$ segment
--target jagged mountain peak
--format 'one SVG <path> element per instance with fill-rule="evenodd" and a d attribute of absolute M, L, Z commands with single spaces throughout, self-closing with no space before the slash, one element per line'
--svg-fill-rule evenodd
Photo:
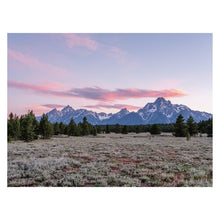
<path fill-rule="evenodd" d="M 159 97 L 155 100 L 155 104 L 156 103 L 166 102 L 165 98 L 161 97 Z"/>
<path fill-rule="evenodd" d="M 73 111 L 74 109 L 69 105 L 65 106 L 61 111 L 62 112 L 66 111 L 65 112 L 69 111 Z"/>
<path fill-rule="evenodd" d="M 74 110 L 70 105 L 65 106 L 61 111 L 54 109 L 47 113 L 48 115 L 48 119 L 53 123 L 58 122 L 62 122 L 68 124 L 72 117 L 77 124 L 82 121 L 83 117 L 87 117 L 88 122 L 94 125 L 97 124 L 103 125 L 106 124 L 117 124 L 115 123 L 131 125 L 140 124 L 168 123 L 174 123 L 179 114 L 182 114 L 185 120 L 187 120 L 189 116 L 192 116 L 195 121 L 198 122 L 202 120 L 208 120 L 213 115 L 205 112 L 195 111 L 184 105 L 180 104 L 173 104 L 168 100 L 167 100 L 162 97 L 158 97 L 153 103 L 148 103 L 142 108 L 141 108 L 136 112 L 129 112 L 126 107 L 114 114 L 110 113 L 107 114 L 103 112 L 98 113 L 84 109 L 78 109 Z M 38 116 L 36 120 L 40 120 L 42 116 Z"/>
<path fill-rule="evenodd" d="M 117 113 L 128 113 L 130 112 L 126 109 L 128 108 L 124 108 L 122 109 Z"/>
<path fill-rule="evenodd" d="M 172 103 L 170 101 L 165 99 L 166 98 L 160 97 L 159 98 L 158 97 L 154 103 L 155 104 L 160 104 L 158 105 L 167 104 L 168 105 Z"/>

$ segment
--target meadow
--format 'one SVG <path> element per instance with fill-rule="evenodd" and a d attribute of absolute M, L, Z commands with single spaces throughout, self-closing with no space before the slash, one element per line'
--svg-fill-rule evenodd
<path fill-rule="evenodd" d="M 23 186 L 32 187 L 46 186 L 59 187 L 183 187 L 192 186 L 211 187 L 213 178 L 212 155 L 212 138 L 204 136 L 191 137 L 190 140 L 180 137 L 175 137 L 168 133 L 164 133 L 154 136 L 149 133 L 139 133 L 119 134 L 112 133 L 108 134 L 100 134 L 96 136 L 70 137 L 64 135 L 58 136 L 54 136 L 48 140 L 39 139 L 32 142 L 14 141 L 8 144 L 8 187 L 19 187 Z"/>

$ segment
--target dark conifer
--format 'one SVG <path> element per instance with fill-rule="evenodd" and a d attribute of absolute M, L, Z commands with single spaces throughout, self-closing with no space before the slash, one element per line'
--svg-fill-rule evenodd
<path fill-rule="evenodd" d="M 49 139 L 52 135 L 53 129 L 52 131 L 52 126 L 48 119 L 48 116 L 44 114 L 43 115 L 40 121 L 40 127 L 39 125 L 40 134 L 42 135 L 43 139 Z"/>
<path fill-rule="evenodd" d="M 76 136 L 77 131 L 77 127 L 76 124 L 73 119 L 71 119 L 69 124 L 68 127 L 68 135 L 71 136 Z"/>
<path fill-rule="evenodd" d="M 161 129 L 158 124 L 154 124 L 151 126 L 150 133 L 155 135 L 156 134 L 161 134 Z"/>
<path fill-rule="evenodd" d="M 194 135 L 198 134 L 198 127 L 196 123 L 195 124 L 194 120 L 192 116 L 190 116 L 187 121 L 187 130 L 190 135 L 190 136 L 194 136 Z"/>
<path fill-rule="evenodd" d="M 115 126 L 115 133 L 121 133 L 121 126 L 117 123 Z"/>
<path fill-rule="evenodd" d="M 107 124 L 106 126 L 105 133 L 108 134 L 110 133 L 109 125 Z"/>
<path fill-rule="evenodd" d="M 65 126 L 62 121 L 61 123 L 60 121 L 59 126 L 60 134 L 64 134 Z"/>
<path fill-rule="evenodd" d="M 85 117 L 83 118 L 82 129 L 82 134 L 83 136 L 88 135 L 90 134 L 89 125 L 87 121 L 87 118 Z"/>
<path fill-rule="evenodd" d="M 32 141 L 34 140 L 36 136 L 34 132 L 35 128 L 33 124 L 34 117 L 33 119 L 32 114 L 29 113 L 23 117 L 22 116 L 20 120 L 21 134 L 21 139 L 27 142 Z"/>
<path fill-rule="evenodd" d="M 128 126 L 126 125 L 124 125 L 122 130 L 122 134 L 128 134 Z"/>
<path fill-rule="evenodd" d="M 208 137 L 212 137 L 213 135 L 213 125 L 212 120 L 213 122 L 212 118 L 208 120 L 207 130 L 206 128 L 207 135 Z"/>
<path fill-rule="evenodd" d="M 186 125 L 184 123 L 184 119 L 182 115 L 180 114 L 177 118 L 176 123 L 174 125 L 175 129 L 174 130 L 174 136 L 179 137 L 185 137 L 186 135 Z"/>
<path fill-rule="evenodd" d="M 97 136 L 97 130 L 95 126 L 93 128 L 93 136 Z"/>
<path fill-rule="evenodd" d="M 54 134 L 57 135 L 60 133 L 60 128 L 58 123 L 57 121 L 54 125 Z"/>

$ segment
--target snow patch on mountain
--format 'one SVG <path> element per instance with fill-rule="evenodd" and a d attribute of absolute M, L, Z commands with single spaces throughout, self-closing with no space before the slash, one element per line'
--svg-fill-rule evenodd
<path fill-rule="evenodd" d="M 88 122 L 94 125 L 98 124 L 102 125 L 109 124 L 114 124 L 118 123 L 130 125 L 131 124 L 143 124 L 166 123 L 174 123 L 179 114 L 182 114 L 185 120 L 187 120 L 189 116 L 192 116 L 196 122 L 203 120 L 207 120 L 212 117 L 212 114 L 206 112 L 194 111 L 188 107 L 184 105 L 173 104 L 168 100 L 163 99 L 165 98 L 159 97 L 155 102 L 146 104 L 143 108 L 140 109 L 136 112 L 130 112 L 125 108 L 114 114 L 110 113 L 110 114 L 103 113 L 105 112 L 98 113 L 84 109 L 75 110 L 69 105 L 65 107 L 60 111 L 54 109 L 47 113 L 49 121 L 52 123 L 58 122 L 62 122 L 68 124 L 72 117 L 76 123 L 82 122 L 83 117 L 87 117 Z M 41 116 L 35 118 L 40 122 Z"/>

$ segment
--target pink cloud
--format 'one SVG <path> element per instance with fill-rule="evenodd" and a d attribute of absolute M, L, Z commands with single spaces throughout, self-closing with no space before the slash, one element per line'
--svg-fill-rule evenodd
<path fill-rule="evenodd" d="M 59 109 L 65 107 L 65 105 L 55 104 L 44 104 L 41 106 L 46 107 L 52 109 L 56 108 Z"/>
<path fill-rule="evenodd" d="M 38 93 L 46 95 L 49 95 L 61 97 L 71 97 L 73 96 L 69 93 L 65 91 L 60 91 L 54 90 L 46 86 L 42 86 L 30 84 L 21 82 L 15 81 L 9 79 L 8 82 L 8 86 L 11 87 L 24 90 L 29 90 Z"/>
<path fill-rule="evenodd" d="M 91 37 L 85 36 L 74 34 L 62 34 L 62 35 L 65 39 L 66 45 L 70 48 L 72 48 L 76 46 L 86 47 L 87 49 L 95 51 L 98 47 L 98 43 L 90 38 Z"/>
<path fill-rule="evenodd" d="M 69 75 L 72 73 L 67 70 L 61 67 L 59 67 L 49 64 L 42 62 L 36 58 L 32 56 L 25 54 L 21 53 L 21 52 L 10 49 L 8 49 L 8 58 L 15 60 L 30 68 L 39 70 L 43 72 L 46 72 L 54 76 L 54 75 L 58 76 Z"/>
<path fill-rule="evenodd" d="M 90 99 L 95 100 L 106 101 L 125 100 L 133 98 L 159 97 L 165 97 L 163 98 L 174 97 L 179 97 L 186 96 L 187 94 L 180 90 L 175 89 L 163 90 L 155 90 L 133 89 L 117 89 L 113 91 L 107 89 L 103 89 L 99 87 L 76 88 L 72 88 L 71 90 L 58 90 L 44 86 L 35 85 L 21 82 L 14 81 L 9 79 L 8 82 L 8 86 L 20 89 L 26 90 L 30 90 L 40 94 L 56 96 L 61 97 L 72 97 Z"/>
<path fill-rule="evenodd" d="M 97 87 L 93 87 L 95 88 L 80 88 L 72 89 L 71 92 L 77 96 L 92 99 L 105 101 L 124 100 L 132 98 L 136 98 L 157 97 L 162 97 L 166 98 L 171 97 L 180 97 L 188 95 L 182 91 L 176 89 L 164 90 L 154 90 L 134 89 L 116 89 L 115 91 L 111 91 L 106 89 L 104 89 Z"/>
<path fill-rule="evenodd" d="M 49 81 L 45 81 L 40 84 L 45 85 L 43 86 L 48 87 L 52 89 L 60 89 L 58 90 L 68 89 L 70 86 L 69 85 L 58 82 Z"/>
<path fill-rule="evenodd" d="M 131 105 L 121 104 L 115 104 L 109 105 L 104 103 L 100 103 L 95 105 L 88 105 L 83 107 L 95 109 L 107 108 L 120 109 L 127 108 L 129 110 L 137 110 L 141 108 L 138 106 Z"/>

